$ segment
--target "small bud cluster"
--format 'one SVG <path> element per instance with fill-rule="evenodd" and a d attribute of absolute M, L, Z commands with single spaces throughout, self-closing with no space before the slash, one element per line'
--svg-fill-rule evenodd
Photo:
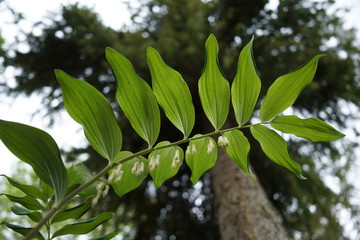
<path fill-rule="evenodd" d="M 196 149 L 196 145 L 194 144 L 192 144 L 188 146 L 186 151 L 186 155 L 195 155 L 197 153 Z"/>
<path fill-rule="evenodd" d="M 149 164 L 149 170 L 152 171 L 153 171 L 159 166 L 160 156 L 158 153 L 156 156 L 152 156 L 150 159 Z"/>
<path fill-rule="evenodd" d="M 212 139 L 208 141 L 210 142 L 208 144 L 207 148 L 208 146 L 207 150 L 207 154 L 209 154 L 214 150 L 215 146 Z"/>
<path fill-rule="evenodd" d="M 179 150 L 176 150 L 175 154 L 172 161 L 172 168 L 173 170 L 177 168 L 181 163 L 180 157 L 180 153 Z"/>
<path fill-rule="evenodd" d="M 110 187 L 106 183 L 102 182 L 96 186 L 96 190 L 97 190 L 96 196 L 92 199 L 92 207 L 94 207 L 98 202 L 100 198 L 100 197 L 104 197 L 108 194 Z"/>
<path fill-rule="evenodd" d="M 145 170 L 145 166 L 144 162 L 138 161 L 136 161 L 133 166 L 131 171 L 132 173 L 133 174 L 137 176 L 140 176 Z"/>
<path fill-rule="evenodd" d="M 221 147 L 227 147 L 231 144 L 230 143 L 227 137 L 219 136 L 218 141 L 218 146 Z"/>
<path fill-rule="evenodd" d="M 115 170 L 113 171 L 112 172 L 108 179 L 108 182 L 111 183 L 116 183 L 120 181 L 124 173 L 121 169 L 122 168 L 122 164 L 119 164 Z"/>

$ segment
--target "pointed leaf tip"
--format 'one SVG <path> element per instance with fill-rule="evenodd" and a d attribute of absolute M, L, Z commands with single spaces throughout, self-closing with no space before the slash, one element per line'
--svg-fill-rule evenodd
<path fill-rule="evenodd" d="M 255 139 L 259 142 L 261 147 L 263 151 L 268 157 L 271 160 L 275 163 L 294 173 L 297 177 L 301 179 L 305 179 L 302 174 L 301 166 L 292 159 L 288 151 L 286 142 L 279 134 L 272 130 L 262 125 L 255 125 L 250 128 L 251 133 Z"/>
<path fill-rule="evenodd" d="M 218 130 L 222 127 L 225 122 L 227 118 L 230 105 L 230 89 L 228 81 L 225 78 L 220 66 L 218 62 L 218 44 L 215 37 L 212 33 L 208 38 L 205 44 L 206 56 L 206 60 L 204 70 L 200 78 L 198 83 L 199 91 L 200 98 L 202 106 L 207 117 L 215 129 Z"/>
<path fill-rule="evenodd" d="M 121 149 L 122 141 L 122 134 L 110 104 L 102 93 L 88 83 L 72 77 L 60 70 L 55 70 L 55 74 L 57 79 L 60 84 L 63 93 L 64 105 L 70 116 L 77 122 L 83 126 L 85 135 L 89 142 L 96 151 L 105 158 L 109 160 L 114 159 Z"/>
<path fill-rule="evenodd" d="M 312 80 L 315 75 L 319 59 L 325 55 L 323 54 L 319 54 L 314 57 L 309 61 L 302 66 L 295 70 L 276 79 L 270 87 L 262 104 L 260 108 L 260 118 L 262 122 L 266 122 L 270 120 L 276 116 L 284 111 L 294 103 L 299 95 L 302 91 Z"/>
<path fill-rule="evenodd" d="M 248 122 L 254 110 L 260 91 L 261 86 L 261 82 L 257 72 L 252 50 L 252 44 L 254 37 L 252 37 L 251 41 L 243 48 L 239 56 L 237 72 L 231 88 L 232 102 L 234 108 L 236 120 L 240 126 Z"/>
<path fill-rule="evenodd" d="M 164 111 L 168 119 L 183 133 L 185 137 L 189 136 L 193 128 L 195 121 L 195 110 L 192 101 L 192 97 L 188 86 L 180 74 L 165 63 L 158 52 L 151 47 L 147 47 L 147 60 L 151 74 L 153 90 L 157 100 Z"/>
<path fill-rule="evenodd" d="M 311 141 L 316 142 L 334 141 L 343 138 L 345 135 L 338 131 L 334 128 L 328 124 L 320 120 L 315 118 L 301 119 L 296 116 L 280 116 L 275 118 L 271 121 L 270 125 L 276 129 L 285 133 L 293 134 L 299 137 L 305 138 Z"/>
<path fill-rule="evenodd" d="M 154 94 L 149 85 L 136 73 L 134 68 L 130 61 L 124 56 L 113 49 L 107 48 L 106 51 L 106 57 L 117 80 L 117 86 L 116 97 L 122 110 L 136 132 L 151 146 L 156 142 L 160 129 L 160 111 Z"/>

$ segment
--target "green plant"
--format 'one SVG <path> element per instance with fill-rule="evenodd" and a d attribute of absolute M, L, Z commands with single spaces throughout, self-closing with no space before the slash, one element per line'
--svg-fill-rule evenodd
<path fill-rule="evenodd" d="M 34 237 L 40 239 L 50 239 L 69 234 L 86 234 L 112 217 L 112 213 L 105 212 L 92 219 L 68 224 L 51 234 L 53 225 L 71 219 L 78 219 L 108 193 L 110 185 L 120 197 L 138 187 L 149 173 L 156 187 L 160 187 L 162 183 L 176 174 L 185 159 L 192 172 L 191 182 L 196 183 L 201 175 L 214 166 L 217 156 L 218 146 L 225 148 L 227 153 L 239 166 L 243 171 L 255 177 L 248 162 L 249 142 L 240 129 L 249 128 L 252 135 L 260 144 L 265 154 L 274 162 L 290 171 L 300 178 L 304 178 L 299 164 L 293 161 L 287 150 L 286 142 L 278 133 L 268 127 L 314 141 L 333 141 L 345 136 L 329 125 L 318 119 L 301 119 L 296 116 L 278 116 L 293 104 L 303 88 L 311 82 L 315 74 L 319 58 L 324 55 L 318 55 L 299 68 L 277 79 L 269 89 L 260 109 L 260 123 L 245 125 L 251 119 L 259 94 L 261 85 L 252 56 L 252 39 L 242 50 L 239 57 L 237 73 L 231 87 L 222 72 L 217 60 L 218 46 L 215 36 L 211 34 L 205 44 L 206 52 L 205 68 L 199 81 L 199 92 L 201 103 L 205 113 L 215 130 L 206 134 L 197 134 L 189 138 L 195 122 L 195 112 L 189 88 L 178 72 L 166 65 L 157 51 L 149 47 L 147 51 L 147 59 L 152 79 L 152 88 L 137 75 L 130 61 L 113 49 L 106 48 L 106 57 L 117 79 L 117 88 L 116 97 L 125 115 L 138 135 L 148 143 L 148 148 L 136 153 L 121 151 L 122 143 L 122 134 L 110 104 L 103 95 L 88 83 L 74 78 L 59 70 L 55 70 L 56 77 L 62 88 L 65 108 L 73 119 L 83 126 L 85 136 L 94 149 L 104 158 L 108 160 L 107 166 L 94 176 L 90 172 L 84 165 L 74 165 L 67 169 L 61 159 L 59 148 L 51 137 L 44 131 L 19 123 L 0 120 L 0 138 L 13 154 L 23 161 L 31 165 L 40 180 L 39 187 L 22 183 L 6 176 L 10 184 L 24 192 L 24 197 L 5 195 L 9 200 L 22 206 L 14 205 L 11 210 L 18 215 L 25 215 L 37 223 L 35 227 L 27 228 L 4 222 L 6 226 L 30 239 Z M 166 141 L 156 143 L 160 129 L 160 112 L 158 104 L 162 107 L 167 117 L 183 134 L 185 138 L 173 143 Z M 238 125 L 231 128 L 221 129 L 228 117 L 231 100 Z M 117 233 L 111 233 L 95 239 L 111 239 Z M 45 225 L 46 238 L 39 230 Z M 180 146 L 187 145 L 185 153 Z M 76 206 L 68 207 L 75 202 L 79 202 Z M 217 142 L 212 138 L 219 135 Z"/>

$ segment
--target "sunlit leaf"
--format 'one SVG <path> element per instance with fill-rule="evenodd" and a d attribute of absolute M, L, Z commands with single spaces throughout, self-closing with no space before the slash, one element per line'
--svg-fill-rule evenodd
<path fill-rule="evenodd" d="M 244 135 L 241 131 L 237 130 L 231 130 L 233 131 L 225 132 L 223 136 L 228 138 L 230 144 L 226 148 L 226 152 L 235 163 L 238 164 L 243 171 L 253 177 L 255 177 L 250 168 L 250 165 L 248 159 L 248 154 L 250 149 L 250 145 L 247 138 Z"/>
<path fill-rule="evenodd" d="M 61 200 L 65 195 L 68 182 L 68 178 L 66 170 L 61 158 L 59 149 L 56 143 L 52 137 L 44 131 L 33 127 L 18 123 L 0 120 L 0 139 L 11 152 L 17 157 L 31 166 L 40 179 L 53 188 L 54 188 L 57 201 Z"/>
<path fill-rule="evenodd" d="M 207 117 L 215 129 L 217 130 L 221 128 L 225 122 L 227 118 L 230 104 L 230 90 L 228 81 L 225 78 L 221 70 L 220 66 L 218 62 L 218 44 L 215 37 L 212 33 L 207 40 L 205 44 L 206 52 L 206 61 L 204 70 L 200 78 L 198 83 L 199 87 L 199 93 L 202 106 Z"/>
<path fill-rule="evenodd" d="M 187 164 L 190 168 L 192 173 L 191 178 L 192 183 L 195 184 L 204 173 L 215 165 L 216 159 L 217 161 L 218 151 L 217 144 L 213 138 L 209 137 L 205 137 L 203 138 L 194 140 L 190 140 L 188 148 L 186 152 L 185 157 Z M 195 138 L 202 136 L 199 134 L 194 136 Z"/>
<path fill-rule="evenodd" d="M 325 55 L 317 55 L 308 62 L 301 67 L 287 74 L 280 77 L 271 85 L 263 102 L 260 109 L 260 118 L 262 122 L 270 121 L 271 119 L 284 111 L 293 104 L 301 92 L 312 80 L 315 74 L 317 67 L 319 58 Z"/>
<path fill-rule="evenodd" d="M 63 93 L 64 105 L 70 116 L 77 122 L 83 126 L 85 135 L 89 142 L 96 151 L 105 158 L 112 161 L 120 151 L 122 143 L 122 137 L 121 132 L 110 104 L 104 96 L 95 88 L 86 82 L 71 77 L 62 71 L 60 70 L 55 70 L 56 77 L 61 87 Z"/>
<path fill-rule="evenodd" d="M 116 97 L 125 115 L 130 122 L 132 126 L 139 135 L 152 146 L 156 142 L 160 129 L 160 111 L 155 97 L 149 85 L 141 78 L 137 75 L 130 61 L 122 55 L 113 49 L 107 47 L 106 52 L 106 57 L 111 66 L 112 69 L 117 80 L 117 88 Z"/>
<path fill-rule="evenodd" d="M 51 223 L 61 222 L 62 221 L 70 219 L 78 219 L 89 210 L 91 209 L 91 201 L 89 200 L 86 201 L 72 208 L 61 211 L 55 214 L 53 218 L 51 219 Z"/>
<path fill-rule="evenodd" d="M 162 185 L 163 182 L 172 177 L 177 173 L 179 169 L 183 162 L 184 154 L 181 148 L 177 146 L 173 146 L 171 147 L 164 148 L 151 152 L 149 155 L 149 172 L 153 180 L 155 187 L 158 188 Z M 156 147 L 160 147 L 171 143 L 167 141 L 164 141 L 157 144 Z M 151 164 L 157 161 L 158 158 L 158 162 L 157 167 L 155 167 L 152 171 Z"/>
<path fill-rule="evenodd" d="M 122 171 L 119 181 L 116 181 L 116 177 L 110 182 L 115 192 L 119 197 L 139 187 L 144 180 L 148 174 L 148 162 L 146 158 L 140 156 L 127 161 L 121 164 L 121 166 L 116 168 L 109 171 L 109 177 L 117 170 Z M 120 161 L 120 160 L 132 155 L 132 153 L 130 152 L 125 151 L 120 153 L 115 161 L 116 162 Z"/>
<path fill-rule="evenodd" d="M 152 78 L 152 86 L 158 102 L 163 109 L 166 115 L 171 122 L 187 137 L 190 135 L 195 121 L 195 112 L 190 91 L 186 83 L 178 72 L 165 64 L 160 55 L 155 49 L 148 47 L 147 50 L 147 59 Z"/>
<path fill-rule="evenodd" d="M 93 176 L 89 169 L 88 169 L 84 164 L 80 163 L 79 164 L 73 165 L 68 169 L 69 183 L 69 187 L 68 192 L 72 191 L 73 190 L 80 185 L 90 180 Z M 92 195 L 96 194 L 96 188 L 94 184 L 92 185 L 86 189 L 80 192 L 79 195 L 86 196 Z"/>
<path fill-rule="evenodd" d="M 279 116 L 272 120 L 270 124 L 276 129 L 285 133 L 290 133 L 295 135 L 301 137 L 308 139 L 314 142 L 327 141 L 332 141 L 337 140 L 344 137 L 345 135 L 341 133 L 334 128 L 328 124 L 320 120 L 315 118 L 301 119 L 296 116 Z"/>
<path fill-rule="evenodd" d="M 232 103 L 234 108 L 236 120 L 240 126 L 248 122 L 254 110 L 260 91 L 261 86 L 261 82 L 258 76 L 253 56 L 252 48 L 253 38 L 242 50 L 239 57 L 238 62 L 238 66 L 236 75 L 231 87 Z"/>
<path fill-rule="evenodd" d="M 28 196 L 23 196 L 23 197 L 6 194 L 0 194 L 5 196 L 11 201 L 19 204 L 30 210 L 43 210 L 45 209 L 43 205 L 41 205 L 39 201 L 38 202 L 35 198 Z"/>
<path fill-rule="evenodd" d="M 41 220 L 42 216 L 43 215 L 39 212 L 34 212 L 29 210 L 16 205 L 15 205 L 11 207 L 11 210 L 14 214 L 19 215 L 25 215 L 29 217 L 29 218 L 35 222 L 39 222 Z"/>
<path fill-rule="evenodd" d="M 110 233 L 102 236 L 90 239 L 91 240 L 109 240 L 113 238 L 118 234 L 114 232 L 115 233 Z"/>
<path fill-rule="evenodd" d="M 52 239 L 58 236 L 66 235 L 70 234 L 77 235 L 86 234 L 90 232 L 98 226 L 112 218 L 113 214 L 114 213 L 106 212 L 101 213 L 101 214 L 94 218 L 90 219 L 86 221 L 66 225 L 62 228 L 54 233 L 51 238 Z"/>
<path fill-rule="evenodd" d="M 24 236 L 28 234 L 33 228 L 21 227 L 23 226 L 16 225 L 9 223 L 5 223 L 7 222 L 1 224 L 4 224 L 10 229 Z M 45 240 L 45 239 L 39 231 L 33 238 L 34 239 Z"/>
<path fill-rule="evenodd" d="M 46 195 L 45 195 L 36 187 L 32 185 L 28 185 L 21 182 L 17 180 L 2 174 L 0 176 L 2 176 L 6 177 L 9 183 L 13 186 L 19 189 L 27 195 L 31 197 L 41 199 L 44 201 L 48 200 L 47 199 Z"/>
<path fill-rule="evenodd" d="M 287 145 L 284 139 L 278 134 L 274 131 L 264 126 L 260 125 L 255 125 L 250 128 L 251 132 L 255 139 L 259 142 L 264 153 L 268 156 L 270 160 L 294 173 L 298 178 L 305 179 L 302 175 L 301 166 L 293 160 L 289 154 L 287 149 Z"/>

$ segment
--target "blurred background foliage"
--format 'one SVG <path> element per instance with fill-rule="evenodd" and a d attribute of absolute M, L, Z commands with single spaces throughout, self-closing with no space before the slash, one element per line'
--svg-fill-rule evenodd
<path fill-rule="evenodd" d="M 328 10 L 333 6 L 335 1 L 281 0 L 275 9 L 269 8 L 268 0 L 179 0 L 175 1 L 161 0 L 139 0 L 127 2 L 133 24 L 115 29 L 104 26 L 99 16 L 91 9 L 78 4 L 64 6 L 59 12 L 32 27 L 38 30 L 25 33 L 26 37 L 10 47 L 2 50 L 4 68 L 11 67 L 17 68 L 16 86 L 3 85 L 4 92 L 11 96 L 39 94 L 43 97 L 43 106 L 49 119 L 55 122 L 58 111 L 63 108 L 59 86 L 54 77 L 53 68 L 60 68 L 75 77 L 86 80 L 102 92 L 112 103 L 125 136 L 124 149 L 134 151 L 147 147 L 131 128 L 115 100 L 115 80 L 104 56 L 104 48 L 109 46 L 117 50 L 130 59 L 139 75 L 149 82 L 150 76 L 145 57 L 145 48 L 150 45 L 159 51 L 166 63 L 181 73 L 192 91 L 197 117 L 194 133 L 206 132 L 206 126 L 197 91 L 197 82 L 204 65 L 204 42 L 210 33 L 215 33 L 220 45 L 219 62 L 230 83 L 235 75 L 238 55 L 243 46 L 254 36 L 254 56 L 262 83 L 262 98 L 270 85 L 276 78 L 303 64 L 316 54 L 324 53 L 328 56 L 321 59 L 315 79 L 302 93 L 290 111 L 305 117 L 313 116 L 326 121 L 354 136 L 360 136 L 354 124 L 358 117 L 360 103 L 359 66 L 360 52 L 354 29 L 344 29 L 342 19 L 336 14 L 329 14 Z M 250 161 L 269 198 L 281 215 L 285 226 L 292 238 L 299 239 L 348 239 L 338 217 L 341 211 L 348 212 L 355 229 L 359 229 L 359 206 L 353 203 L 354 188 L 347 174 L 357 159 L 354 152 L 359 143 L 350 138 L 333 143 L 310 143 L 297 138 L 288 138 L 289 147 L 294 159 L 302 165 L 307 180 L 303 181 L 270 162 L 262 153 L 258 144 L 250 137 L 252 147 Z M 140 188 L 120 198 L 111 193 L 95 210 L 117 211 L 115 219 L 108 227 L 122 232 L 124 239 L 152 239 L 156 236 L 161 236 L 165 239 L 219 239 L 216 217 L 214 213 L 212 184 L 222 184 L 212 182 L 209 174 L 205 174 L 195 186 L 190 185 L 190 170 L 184 165 L 176 177 L 167 181 L 160 189 L 155 189 L 150 180 L 146 180 Z M 86 165 L 95 172 L 106 163 L 89 147 L 64 153 L 69 162 L 76 161 L 79 155 L 87 153 Z M 160 138 L 172 141 L 182 137 L 164 117 Z M 29 49 L 21 52 L 17 46 L 23 44 Z M 230 120 L 234 125 L 233 113 L 230 113 Z M 330 186 L 329 177 L 336 187 Z"/>

